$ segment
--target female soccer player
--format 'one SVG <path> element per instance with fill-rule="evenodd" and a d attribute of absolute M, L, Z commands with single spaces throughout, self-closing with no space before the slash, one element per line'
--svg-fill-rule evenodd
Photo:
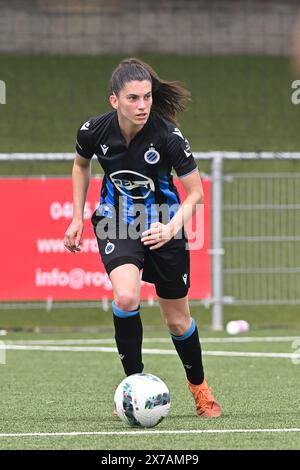
<path fill-rule="evenodd" d="M 211 394 L 204 377 L 201 349 L 197 327 L 190 315 L 188 300 L 189 278 L 189 252 L 183 226 L 204 199 L 200 176 L 188 142 L 179 129 L 176 122 L 177 112 L 184 110 L 189 93 L 180 83 L 161 80 L 155 71 L 147 64 L 135 58 L 130 58 L 122 61 L 112 73 L 109 99 L 113 111 L 90 119 L 81 126 L 77 133 L 76 154 L 72 173 L 74 213 L 72 221 L 65 234 L 64 245 L 72 252 L 80 251 L 80 245 L 83 229 L 83 212 L 90 175 L 90 164 L 92 156 L 96 154 L 105 174 L 102 185 L 100 204 L 92 219 L 101 257 L 113 287 L 114 299 L 112 304 L 117 348 L 126 375 L 142 372 L 142 325 L 140 317 L 140 270 L 143 269 L 142 280 L 154 283 L 162 316 L 167 326 L 177 352 L 184 366 L 189 388 L 195 399 L 197 415 L 203 417 L 218 417 L 221 413 L 220 406 Z M 187 196 L 181 205 L 171 173 L 173 167 L 184 186 Z"/>

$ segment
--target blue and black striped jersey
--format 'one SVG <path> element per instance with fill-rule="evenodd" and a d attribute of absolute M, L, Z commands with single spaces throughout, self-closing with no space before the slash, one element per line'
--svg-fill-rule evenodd
<path fill-rule="evenodd" d="M 81 126 L 77 133 L 76 151 L 80 156 L 89 159 L 96 155 L 105 175 L 102 183 L 100 203 L 98 211 L 102 215 L 110 217 L 113 209 L 121 214 L 122 220 L 126 223 L 132 223 L 135 217 L 135 205 L 144 204 L 148 221 L 147 226 L 156 221 L 162 221 L 159 207 L 163 205 L 169 208 L 169 220 L 173 217 L 179 207 L 180 203 L 178 192 L 173 182 L 172 171 L 173 167 L 178 177 L 183 177 L 198 169 L 187 140 L 176 126 L 156 113 L 152 112 L 143 128 L 137 133 L 128 146 L 120 130 L 116 110 L 90 119 Z"/>

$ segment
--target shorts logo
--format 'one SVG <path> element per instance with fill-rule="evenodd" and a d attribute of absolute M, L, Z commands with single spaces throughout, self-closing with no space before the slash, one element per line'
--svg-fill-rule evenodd
<path fill-rule="evenodd" d="M 106 154 L 109 148 L 106 144 L 102 144 L 104 145 L 100 145 L 101 149 L 102 149 L 103 155 L 107 155 Z"/>
<path fill-rule="evenodd" d="M 183 282 L 184 280 L 185 285 L 187 285 L 187 282 L 188 274 L 183 274 L 182 276 Z"/>
<path fill-rule="evenodd" d="M 159 152 L 155 150 L 155 149 L 151 144 L 150 147 L 145 153 L 144 156 L 145 161 L 149 164 L 156 164 L 160 160 L 160 156 Z"/>
<path fill-rule="evenodd" d="M 115 247 L 115 245 L 113 243 L 109 242 L 107 242 L 105 249 L 105 254 L 108 255 L 114 251 Z"/>
<path fill-rule="evenodd" d="M 155 191 L 155 186 L 153 180 L 141 174 L 134 171 L 128 170 L 119 170 L 109 175 L 110 178 L 115 187 L 117 188 L 120 193 L 132 199 L 143 199 L 147 198 L 151 191 Z"/>

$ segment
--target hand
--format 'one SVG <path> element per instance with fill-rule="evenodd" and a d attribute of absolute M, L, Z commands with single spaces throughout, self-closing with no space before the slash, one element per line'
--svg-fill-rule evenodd
<path fill-rule="evenodd" d="M 81 243 L 80 244 L 84 226 L 82 220 L 73 220 L 65 233 L 64 242 L 65 247 L 72 253 L 76 253 L 77 251 L 81 251 L 80 247 Z"/>
<path fill-rule="evenodd" d="M 149 229 L 142 233 L 141 241 L 145 246 L 149 246 L 150 250 L 158 249 L 171 239 L 173 235 L 170 225 L 165 225 L 159 222 L 151 223 L 150 229 Z"/>

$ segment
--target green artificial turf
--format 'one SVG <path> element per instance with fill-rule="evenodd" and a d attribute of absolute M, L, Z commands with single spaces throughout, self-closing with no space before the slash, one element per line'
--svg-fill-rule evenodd
<path fill-rule="evenodd" d="M 207 420 L 196 417 L 192 398 L 185 384 L 184 372 L 177 355 L 144 354 L 145 370 L 161 377 L 169 387 L 171 398 L 171 409 L 166 419 L 155 428 L 148 430 L 144 429 L 145 434 L 137 435 L 131 434 L 134 430 L 112 416 L 114 390 L 123 377 L 117 354 L 113 352 L 85 351 L 54 351 L 6 350 L 6 365 L 0 365 L 2 382 L 1 395 L 0 449 L 100 449 L 104 450 L 124 449 L 164 450 L 171 449 L 298 449 L 300 444 L 300 432 L 287 432 L 286 429 L 299 428 L 299 421 L 295 408 L 298 398 L 298 376 L 297 365 L 289 358 L 213 356 L 206 355 L 208 351 L 247 352 L 267 353 L 274 352 L 293 353 L 293 342 L 289 338 L 283 343 L 264 343 L 260 337 L 269 333 L 262 330 L 250 333 L 258 340 L 254 343 L 206 343 L 205 339 L 212 339 L 212 334 L 202 333 L 205 370 L 207 380 L 222 407 L 222 417 L 216 420 Z M 103 346 L 114 346 L 112 331 L 97 334 L 47 335 L 11 334 L 4 338 L 7 344 L 20 344 L 20 339 L 29 342 L 34 340 L 77 339 L 111 339 Z M 166 332 L 161 330 L 156 333 L 167 339 L 165 343 L 155 342 L 156 335 L 146 333 L 146 338 L 153 337 L 153 343 L 143 343 L 146 349 L 174 350 Z M 77 435 L 55 436 L 59 432 L 85 432 L 89 433 L 114 432 L 114 435 Z M 51 433 L 46 436 L 14 436 L 4 437 L 3 434 L 30 433 Z M 172 434 L 156 434 L 152 431 L 172 431 Z M 285 335 L 286 331 L 278 330 L 276 336 Z M 211 431 L 208 433 L 192 433 L 191 431 Z M 88 348 L 93 345 L 80 344 Z M 224 332 L 217 337 L 225 337 Z M 120 432 L 130 432 L 123 436 Z M 220 433 L 212 432 L 218 430 L 224 431 Z M 300 328 L 294 334 L 300 334 Z M 281 432 L 269 432 L 276 429 Z M 245 430 L 254 430 L 251 434 Z"/>
<path fill-rule="evenodd" d="M 51 312 L 46 310 L 46 303 L 44 308 L 32 309 L 28 308 L 8 309 L 0 308 L 0 329 L 6 329 L 12 331 L 70 331 L 83 331 L 90 328 L 95 331 L 99 331 L 113 327 L 111 307 L 108 311 L 104 311 L 100 308 L 59 308 L 59 303 L 57 303 Z M 296 305 L 283 305 L 235 306 L 224 306 L 224 323 L 233 320 L 244 319 L 248 321 L 254 330 L 261 329 L 272 329 L 276 330 L 281 328 L 292 331 L 297 328 L 300 329 L 300 322 L 299 307 Z M 144 325 L 150 329 L 155 329 L 161 327 L 162 323 L 158 307 L 142 307 L 141 312 Z M 199 325 L 200 329 L 206 330 L 210 330 L 212 322 L 211 310 L 200 306 L 191 306 L 191 314 L 195 319 Z"/>
<path fill-rule="evenodd" d="M 280 57 L 248 56 L 209 56 L 151 55 L 141 54 L 141 58 L 150 62 L 163 78 L 182 81 L 191 90 L 192 98 L 187 113 L 180 117 L 180 122 L 195 151 L 220 150 L 253 151 L 267 150 L 274 151 L 295 151 L 300 149 L 300 136 L 298 131 L 300 115 L 300 107 L 291 103 L 293 77 L 288 59 Z M 0 55 L 0 78 L 6 82 L 7 93 L 6 104 L 0 106 L 0 152 L 72 152 L 77 128 L 88 117 L 108 111 L 108 83 L 111 72 L 123 56 L 32 56 Z"/>

